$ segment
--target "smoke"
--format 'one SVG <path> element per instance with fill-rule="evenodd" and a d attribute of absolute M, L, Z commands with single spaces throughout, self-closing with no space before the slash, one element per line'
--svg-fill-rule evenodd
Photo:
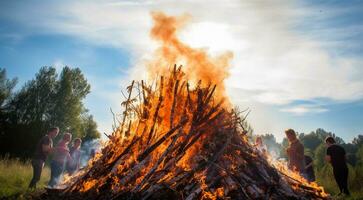
<path fill-rule="evenodd" d="M 80 151 L 81 151 L 80 166 L 81 168 L 86 166 L 88 165 L 88 161 L 93 158 L 94 154 L 98 152 L 100 152 L 101 148 L 101 139 L 95 139 L 93 140 L 87 141 L 83 143 L 82 144 Z"/>
<path fill-rule="evenodd" d="M 151 38 L 158 42 L 159 46 L 156 50 L 153 56 L 153 59 L 149 60 L 146 65 L 149 73 L 149 77 L 153 79 L 158 75 L 164 74 L 169 68 L 175 64 L 179 65 L 183 65 L 187 78 L 192 81 L 191 84 L 195 83 L 201 80 L 203 84 L 216 84 L 218 88 L 217 93 L 217 97 L 225 97 L 225 88 L 224 81 L 229 75 L 228 70 L 230 61 L 233 55 L 230 51 L 226 52 L 216 57 L 212 57 L 203 49 L 192 48 L 178 39 L 178 33 L 186 24 L 191 18 L 189 15 L 183 15 L 178 17 L 168 16 L 160 12 L 153 12 L 151 13 L 154 23 L 150 33 Z"/>

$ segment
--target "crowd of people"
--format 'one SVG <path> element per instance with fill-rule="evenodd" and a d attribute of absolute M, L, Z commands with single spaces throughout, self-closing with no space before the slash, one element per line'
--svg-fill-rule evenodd
<path fill-rule="evenodd" d="M 61 177 L 64 172 L 71 174 L 75 173 L 79 169 L 80 165 L 81 152 L 80 149 L 82 142 L 81 138 L 77 138 L 72 141 L 72 133 L 64 133 L 61 139 L 57 145 L 53 147 L 53 139 L 56 138 L 59 133 L 59 127 L 55 127 L 50 129 L 46 135 L 41 138 L 36 147 L 34 155 L 32 161 L 33 173 L 33 177 L 28 187 L 35 190 L 37 182 L 40 180 L 41 175 L 45 162 L 49 155 L 50 159 L 50 163 L 51 175 L 48 187 L 53 187 L 57 185 Z M 71 148 L 68 146 L 72 142 Z"/>
<path fill-rule="evenodd" d="M 64 133 L 61 139 L 57 145 L 53 147 L 53 139 L 56 138 L 59 132 L 59 128 L 55 127 L 49 130 L 47 134 L 43 137 L 41 139 L 37 145 L 32 161 L 33 173 L 33 177 L 28 188 L 36 188 L 36 184 L 40 179 L 45 162 L 50 155 L 51 159 L 50 165 L 51 169 L 51 177 L 47 187 L 52 187 L 56 186 L 61 177 L 64 172 L 71 174 L 75 173 L 80 167 L 80 160 L 81 154 L 80 149 L 82 141 L 79 137 L 73 140 L 71 147 L 69 147 L 69 143 L 72 141 L 72 137 L 71 133 Z M 293 129 L 287 129 L 285 132 L 289 145 L 286 150 L 288 161 L 288 168 L 299 173 L 310 182 L 315 182 L 315 177 L 312 158 L 308 155 L 304 155 L 304 145 L 299 141 L 295 132 Z M 327 137 L 325 141 L 327 147 L 326 156 L 326 160 L 332 165 L 334 177 L 341 193 L 346 195 L 350 195 L 347 182 L 348 180 L 348 168 L 346 162 L 346 154 L 344 148 L 336 144 L 336 143 L 333 137 Z M 266 155 L 267 149 L 265 145 L 264 145 L 261 137 L 257 137 L 255 141 L 256 150 Z"/>
<path fill-rule="evenodd" d="M 286 148 L 286 152 L 288 160 L 288 167 L 289 169 L 297 172 L 309 182 L 315 182 L 315 177 L 313 165 L 313 159 L 309 156 L 304 154 L 304 147 L 297 137 L 296 132 L 292 129 L 286 129 L 285 133 L 289 143 L 289 146 Z M 344 194 L 348 196 L 350 195 L 348 188 L 348 169 L 346 159 L 346 153 L 343 147 L 337 144 L 336 143 L 333 137 L 330 136 L 325 139 L 325 143 L 327 147 L 325 160 L 330 163 L 333 169 L 333 174 L 340 191 L 339 195 Z M 256 137 L 255 144 L 256 150 L 264 154 L 267 152 L 267 149 L 263 142 L 261 137 Z"/>

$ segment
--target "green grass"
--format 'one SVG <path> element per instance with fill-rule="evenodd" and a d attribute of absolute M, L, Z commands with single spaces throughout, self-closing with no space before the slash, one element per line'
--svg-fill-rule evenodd
<path fill-rule="evenodd" d="M 335 181 L 331 166 L 329 165 L 325 165 L 319 170 L 315 169 L 317 182 L 320 185 L 324 187 L 325 191 L 329 193 L 333 198 L 335 200 L 363 200 L 363 189 L 362 185 L 363 183 L 362 179 L 363 171 L 361 167 L 357 165 L 354 169 L 352 166 L 349 166 L 349 173 L 348 186 L 352 195 L 349 197 L 341 197 L 335 196 L 339 193 L 339 189 Z"/>
<path fill-rule="evenodd" d="M 0 158 L 0 199 L 6 197 L 6 198 L 21 199 L 27 194 L 29 193 L 28 188 L 33 173 L 31 163 L 30 161 L 23 162 L 17 159 L 10 159 L 6 157 L 4 158 Z M 46 185 L 49 180 L 50 175 L 50 171 L 48 167 L 44 167 L 42 174 L 41 179 L 37 185 L 38 188 L 42 188 Z"/>

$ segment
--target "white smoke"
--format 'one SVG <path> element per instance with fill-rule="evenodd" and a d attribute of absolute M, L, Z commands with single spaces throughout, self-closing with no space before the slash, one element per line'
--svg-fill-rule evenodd
<path fill-rule="evenodd" d="M 88 141 L 87 141 L 83 143 L 82 144 L 80 151 L 81 151 L 80 166 L 81 168 L 87 166 L 89 160 L 92 159 L 95 154 L 101 151 L 101 139 L 96 139 Z"/>

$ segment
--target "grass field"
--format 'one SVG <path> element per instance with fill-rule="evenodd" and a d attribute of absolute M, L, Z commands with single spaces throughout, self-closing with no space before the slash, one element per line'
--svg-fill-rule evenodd
<path fill-rule="evenodd" d="M 330 165 L 326 165 L 321 169 L 319 170 L 315 169 L 315 176 L 316 174 L 318 184 L 323 186 L 326 192 L 327 192 L 333 196 L 335 200 L 345 199 L 348 200 L 363 200 L 363 190 L 362 186 L 363 182 L 362 178 L 363 172 L 362 168 L 360 166 L 356 166 L 356 169 L 349 165 L 349 175 L 348 184 L 351 194 L 352 195 L 348 198 L 338 197 L 335 196 L 339 193 L 339 189 L 335 181 L 331 166 Z"/>
<path fill-rule="evenodd" d="M 18 199 L 22 199 L 30 192 L 27 188 L 32 177 L 32 167 L 30 161 L 23 162 L 17 159 L 1 158 L 0 161 L 0 199 L 5 198 Z M 50 171 L 48 167 L 45 167 L 43 170 L 40 182 L 38 184 L 37 188 L 42 188 L 46 185 L 49 180 L 50 175 Z"/>

